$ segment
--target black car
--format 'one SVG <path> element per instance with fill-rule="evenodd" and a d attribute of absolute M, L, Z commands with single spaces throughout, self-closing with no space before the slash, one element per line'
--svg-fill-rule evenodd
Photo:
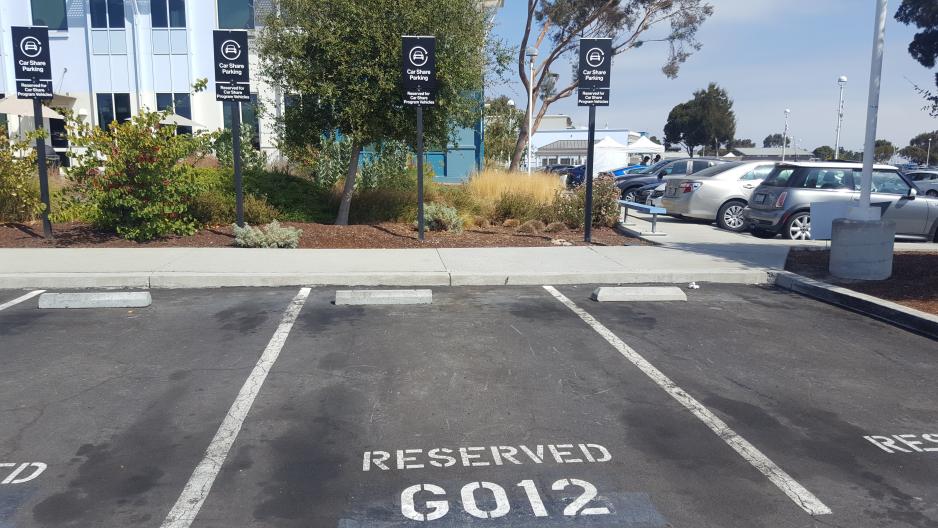
<path fill-rule="evenodd" d="M 726 163 L 726 161 L 718 158 L 682 158 L 669 161 L 663 165 L 659 166 L 653 171 L 647 174 L 627 175 L 616 179 L 616 184 L 620 191 L 623 201 L 639 202 L 637 193 L 641 188 L 652 184 L 658 184 L 668 175 L 689 175 L 721 163 Z"/>

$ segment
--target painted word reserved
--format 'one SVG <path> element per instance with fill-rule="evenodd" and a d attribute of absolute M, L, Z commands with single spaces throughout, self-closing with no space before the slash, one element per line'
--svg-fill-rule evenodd
<path fill-rule="evenodd" d="M 888 453 L 892 454 L 896 452 L 906 453 L 921 452 L 938 452 L 938 434 L 900 434 L 902 435 L 880 436 L 876 435 L 863 437 L 877 447 Z"/>
<path fill-rule="evenodd" d="M 47 469 L 47 465 L 41 462 L 23 463 L 4 463 L 0 462 L 0 476 L 5 469 L 12 468 L 12 471 L 0 481 L 0 485 L 21 484 L 35 479 Z"/>
<path fill-rule="evenodd" d="M 418 449 L 404 449 L 393 451 L 366 451 L 363 455 L 363 471 L 370 471 L 376 469 L 384 471 L 395 470 L 421 469 L 430 466 L 438 468 L 447 468 L 458 465 L 465 467 L 476 467 L 551 463 L 564 464 L 609 462 L 612 458 L 610 452 L 603 446 L 596 444 L 548 444 L 550 445 L 473 447 Z"/>

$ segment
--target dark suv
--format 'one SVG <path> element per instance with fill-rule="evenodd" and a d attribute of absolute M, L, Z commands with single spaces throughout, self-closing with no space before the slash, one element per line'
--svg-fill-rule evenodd
<path fill-rule="evenodd" d="M 682 158 L 668 161 L 652 172 L 645 174 L 628 175 L 616 178 L 616 184 L 621 191 L 622 199 L 628 201 L 636 201 L 639 189 L 653 183 L 659 183 L 667 176 L 683 176 L 695 173 L 718 164 L 726 163 L 726 161 L 718 158 Z"/>

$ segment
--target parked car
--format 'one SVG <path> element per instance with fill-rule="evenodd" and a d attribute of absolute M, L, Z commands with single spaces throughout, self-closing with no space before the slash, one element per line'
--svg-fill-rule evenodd
<path fill-rule="evenodd" d="M 553 165 L 548 165 L 542 168 L 542 171 L 548 173 L 560 173 L 563 171 L 570 169 L 574 167 L 573 165 L 565 164 L 551 164 Z"/>
<path fill-rule="evenodd" d="M 741 161 L 719 164 L 694 174 L 691 178 L 667 178 L 662 205 L 671 215 L 713 221 L 721 228 L 737 232 L 745 231 L 748 227 L 743 212 L 753 192 L 776 166 L 776 162 L 762 161 Z"/>
<path fill-rule="evenodd" d="M 666 176 L 675 175 L 686 175 L 696 173 L 715 165 L 727 162 L 717 158 L 683 158 L 666 161 L 652 167 L 653 170 L 646 174 L 634 174 L 616 179 L 616 184 L 621 192 L 622 199 L 626 201 L 636 201 L 638 189 L 654 183 L 660 183 Z"/>
<path fill-rule="evenodd" d="M 807 240 L 811 238 L 810 208 L 812 203 L 838 201 L 848 202 L 858 200 L 863 164 L 835 162 L 780 163 L 754 192 L 744 213 L 753 235 L 762 238 L 770 238 L 780 233 L 788 239 Z M 893 166 L 874 165 L 871 203 L 883 207 L 883 218 L 894 220 L 899 235 L 920 237 L 935 240 L 938 223 L 938 200 L 928 197 L 918 196 L 918 189 Z"/>
<path fill-rule="evenodd" d="M 920 169 L 907 172 L 906 175 L 923 194 L 932 197 L 938 197 L 938 170 L 928 170 Z"/>
<path fill-rule="evenodd" d="M 654 205 L 653 200 L 664 195 L 664 182 L 655 182 L 640 188 L 636 193 L 636 202 L 648 205 Z"/>
<path fill-rule="evenodd" d="M 573 188 L 583 184 L 585 180 L 585 165 L 578 165 L 580 166 L 573 167 L 559 171 L 558 174 L 560 174 L 563 179 L 564 183 L 567 188 Z"/>

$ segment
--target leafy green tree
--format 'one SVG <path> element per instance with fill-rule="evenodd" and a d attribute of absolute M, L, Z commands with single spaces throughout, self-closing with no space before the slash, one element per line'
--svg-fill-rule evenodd
<path fill-rule="evenodd" d="M 682 145 L 691 157 L 698 146 L 713 147 L 715 152 L 719 152 L 719 146 L 732 141 L 736 130 L 736 118 L 732 109 L 733 103 L 726 91 L 714 83 L 710 83 L 707 89 L 695 92 L 693 99 L 674 107 L 664 128 L 666 145 Z"/>
<path fill-rule="evenodd" d="M 424 112 L 427 145 L 443 148 L 451 141 L 458 126 L 470 126 L 480 117 L 479 101 L 471 95 L 482 88 L 486 27 L 485 14 L 474 0 L 443 0 L 431 2 L 418 0 L 279 0 L 277 9 L 267 19 L 258 40 L 263 72 L 269 82 L 286 93 L 300 95 L 298 103 L 289 106 L 283 118 L 284 142 L 299 150 L 305 145 L 316 147 L 332 133 L 339 133 L 350 141 L 352 149 L 336 224 L 347 225 L 362 147 L 392 139 L 415 145 L 415 109 L 404 105 L 401 84 L 401 35 L 435 35 L 437 39 L 436 57 L 438 86 L 437 105 Z"/>
<path fill-rule="evenodd" d="M 916 163 L 929 166 L 938 164 L 938 130 L 924 133 L 919 134 L 910 140 L 910 144 L 899 151 L 899 155 Z M 927 161 L 929 139 L 931 139 L 931 158 Z"/>
<path fill-rule="evenodd" d="M 895 16 L 896 20 L 907 25 L 913 25 L 922 30 L 914 36 L 908 48 L 910 55 L 925 67 L 930 69 L 935 68 L 938 57 L 938 4 L 933 0 L 903 0 Z M 930 114 L 934 117 L 938 117 L 938 93 L 916 86 L 916 90 L 930 102 Z M 935 76 L 936 87 L 938 85 L 938 72 Z"/>
<path fill-rule="evenodd" d="M 834 159 L 835 154 L 833 148 L 829 146 L 825 145 L 813 150 L 813 154 L 820 160 L 830 160 Z"/>
<path fill-rule="evenodd" d="M 889 140 L 879 139 L 875 141 L 875 147 L 874 158 L 877 163 L 884 163 L 890 160 L 896 154 L 896 148 Z"/>
<path fill-rule="evenodd" d="M 755 148 L 755 143 L 750 139 L 734 139 L 730 141 L 728 146 L 732 149 L 739 148 Z"/>
<path fill-rule="evenodd" d="M 680 65 L 702 46 L 696 38 L 697 30 L 713 12 L 713 7 L 704 0 L 528 0 L 522 38 L 516 52 L 518 76 L 527 94 L 532 86 L 536 101 L 544 88 L 554 82 L 553 95 L 541 98 L 541 103 L 535 110 L 533 131 L 536 131 L 550 105 L 573 94 L 578 86 L 577 76 L 572 75 L 560 84 L 552 77 L 555 71 L 563 69 L 557 62 L 575 64 L 578 59 L 577 51 L 580 37 L 608 37 L 613 39 L 613 54 L 618 55 L 639 47 L 646 43 L 668 43 L 668 53 L 662 71 L 667 77 L 676 78 Z M 519 131 L 510 169 L 517 170 L 528 142 L 527 127 L 522 127 Z M 533 77 L 529 79 L 530 65 L 525 53 L 528 47 L 540 50 Z M 528 119 L 526 103 L 524 120 Z M 574 74 L 575 66 L 569 70 Z"/>
<path fill-rule="evenodd" d="M 784 144 L 788 147 L 792 146 L 791 145 L 791 139 L 790 137 L 783 139 L 783 133 L 775 133 L 766 137 L 763 141 L 763 148 L 775 148 L 782 147 L 784 140 Z"/>
<path fill-rule="evenodd" d="M 491 99 L 485 106 L 485 117 L 484 154 L 486 164 L 504 168 L 509 164 L 512 158 L 519 129 L 523 127 L 524 121 L 524 112 L 516 108 L 514 104 L 510 104 L 510 99 L 504 95 L 495 99 Z"/>

